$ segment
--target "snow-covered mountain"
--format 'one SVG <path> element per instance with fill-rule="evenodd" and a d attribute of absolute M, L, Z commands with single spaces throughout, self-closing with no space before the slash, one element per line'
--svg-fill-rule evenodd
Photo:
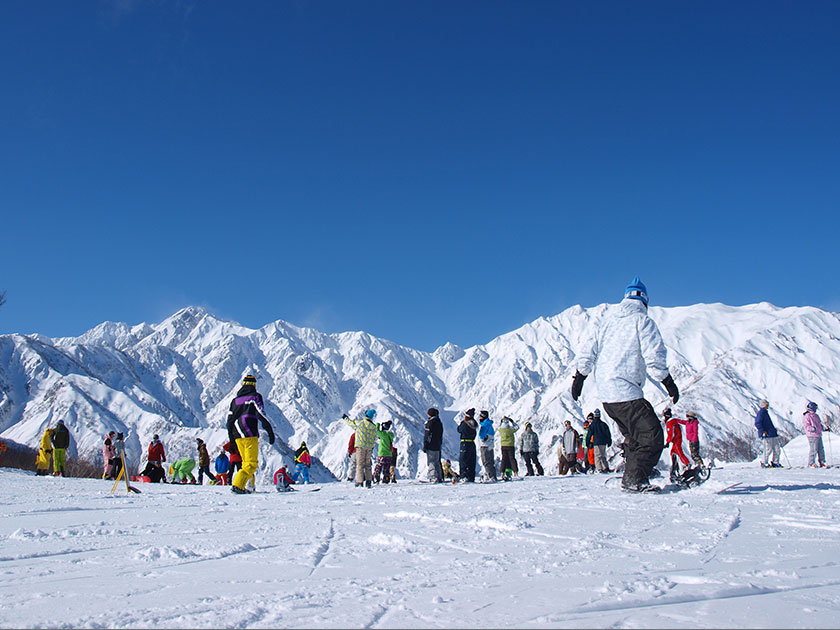
<path fill-rule="evenodd" d="M 283 461 L 291 463 L 291 450 L 305 439 L 317 461 L 312 473 L 317 481 L 343 474 L 347 466 L 346 447 L 351 431 L 340 419 L 344 411 L 355 417 L 371 406 L 378 410 L 378 420 L 394 419 L 402 476 L 422 475 L 426 460 L 420 452 L 427 408 L 440 408 L 445 425 L 445 456 L 455 458 L 458 446 L 454 420 L 466 408 L 488 409 L 494 419 L 506 415 L 521 421 L 530 420 L 540 436 L 544 461 L 554 467 L 553 448 L 564 420 L 572 419 L 579 428 L 584 414 L 600 404 L 593 378 L 587 381 L 580 404 L 573 402 L 569 393 L 575 355 L 590 325 L 604 315 L 607 305 L 590 308 L 573 307 L 553 317 L 542 318 L 480 346 L 463 349 L 450 343 L 429 354 L 359 332 L 328 334 L 278 321 L 256 330 L 218 318 L 199 308 L 189 306 L 157 325 L 104 323 L 76 338 L 51 339 L 40 335 L 0 335 L 0 435 L 36 446 L 45 427 L 64 417 L 75 439 L 71 452 L 99 453 L 103 434 L 112 429 L 125 432 L 129 459 L 138 462 L 153 433 L 159 433 L 169 449 L 169 459 L 195 455 L 195 436 L 204 438 L 214 455 L 225 438 L 224 424 L 228 406 L 245 373 L 254 373 L 279 439 L 273 448 L 263 443 L 260 474 L 264 480 Z M 840 369 L 840 316 L 811 307 L 780 308 L 765 303 L 739 307 L 718 304 L 650 309 L 669 349 L 669 365 L 681 392 L 677 415 L 693 408 L 701 416 L 703 446 L 731 458 L 744 454 L 753 438 L 752 424 L 757 400 L 767 396 L 776 425 L 787 437 L 800 433 L 798 420 L 807 400 L 817 401 L 822 412 L 836 415 L 840 398 L 834 384 Z M 662 387 L 649 382 L 645 394 L 660 411 L 668 402 Z"/>

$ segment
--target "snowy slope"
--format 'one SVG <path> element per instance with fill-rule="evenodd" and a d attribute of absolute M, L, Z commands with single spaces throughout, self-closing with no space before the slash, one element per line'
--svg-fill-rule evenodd
<path fill-rule="evenodd" d="M 603 483 L 603 475 L 533 478 L 513 483 L 458 485 L 400 484 L 363 490 L 346 483 L 326 483 L 318 493 L 277 493 L 262 485 L 256 495 L 235 496 L 222 487 L 142 484 L 143 495 L 109 494 L 111 484 L 102 480 L 45 478 L 0 468 L 0 627 L 119 627 L 166 628 L 271 627 L 439 627 L 828 628 L 836 627 L 840 608 L 840 469 L 762 470 L 755 463 L 727 465 L 699 488 L 663 496 L 629 495 Z M 718 495 L 713 492 L 737 480 L 743 487 Z M 803 452 L 794 444 L 789 454 L 795 461 Z"/>
<path fill-rule="evenodd" d="M 458 445 L 453 423 L 465 408 L 488 409 L 496 420 L 507 414 L 518 420 L 531 420 L 540 436 L 544 459 L 553 460 L 553 448 L 564 419 L 573 419 L 579 427 L 584 414 L 600 404 L 595 383 L 587 380 L 580 406 L 568 395 L 576 353 L 589 326 L 604 315 L 606 304 L 587 309 L 576 306 L 550 318 L 542 318 L 480 346 L 464 349 L 448 343 L 430 355 L 358 331 L 330 335 L 278 321 L 256 330 L 217 318 L 198 307 L 185 308 L 159 324 L 130 325 L 106 322 L 77 338 L 50 339 L 40 335 L 0 335 L 0 435 L 36 446 L 45 427 L 64 417 L 75 438 L 71 453 L 98 454 L 103 434 L 109 429 L 126 432 L 129 460 L 138 462 L 153 433 L 160 433 L 172 458 L 194 455 L 194 437 L 201 436 L 212 452 L 225 440 L 223 426 L 229 403 L 245 373 L 254 372 L 279 439 L 274 449 L 263 444 L 261 475 L 264 480 L 302 439 L 307 441 L 316 459 L 315 478 L 326 480 L 347 470 L 346 444 L 351 432 L 339 419 L 344 411 L 354 415 L 373 405 L 381 418 L 395 421 L 402 476 L 424 475 L 425 460 L 420 451 L 426 408 L 439 407 L 446 426 L 444 454 L 456 458 Z M 832 384 L 840 366 L 840 320 L 837 315 L 812 308 L 778 308 L 765 303 L 739 307 L 705 304 L 676 308 L 650 308 L 669 349 L 669 364 L 683 395 L 676 414 L 693 409 L 701 415 L 703 445 L 736 459 L 754 439 L 752 425 L 756 401 L 765 395 L 771 402 L 771 412 L 784 436 L 799 434 L 798 421 L 806 400 L 816 400 L 822 412 L 836 412 L 840 399 Z M 660 386 L 650 383 L 645 394 L 661 411 L 667 400 Z M 739 443 L 742 452 L 724 447 Z"/>

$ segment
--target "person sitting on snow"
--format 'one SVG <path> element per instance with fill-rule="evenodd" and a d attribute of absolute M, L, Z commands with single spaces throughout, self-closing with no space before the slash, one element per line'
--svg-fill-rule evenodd
<path fill-rule="evenodd" d="M 274 483 L 278 492 L 283 492 L 292 491 L 291 485 L 296 483 L 295 481 L 288 473 L 285 465 L 282 465 L 274 474 Z"/>

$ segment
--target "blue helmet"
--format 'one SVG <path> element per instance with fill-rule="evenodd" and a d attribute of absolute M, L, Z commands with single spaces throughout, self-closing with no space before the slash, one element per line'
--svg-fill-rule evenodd
<path fill-rule="evenodd" d="M 636 299 L 642 301 L 647 307 L 648 303 L 648 296 L 646 286 L 641 281 L 637 275 L 633 280 L 630 285 L 627 286 L 624 296 L 626 298 Z"/>
<path fill-rule="evenodd" d="M 808 402 L 807 407 L 808 410 L 812 411 L 816 411 L 818 407 L 817 403 L 813 402 Z"/>
<path fill-rule="evenodd" d="M 373 420 L 377 412 L 373 409 L 371 409 L 367 411 L 366 410 L 365 415 L 368 419 Z"/>

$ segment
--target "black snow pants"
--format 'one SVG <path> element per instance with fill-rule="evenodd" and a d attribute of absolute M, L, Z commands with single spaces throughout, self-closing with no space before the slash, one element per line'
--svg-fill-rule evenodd
<path fill-rule="evenodd" d="M 461 479 L 473 482 L 475 481 L 476 461 L 476 449 L 473 441 L 466 441 L 462 440 L 460 444 L 459 465 L 460 475 Z"/>
<path fill-rule="evenodd" d="M 534 451 L 523 451 L 522 455 L 526 465 L 528 476 L 534 476 L 534 468 L 536 468 L 536 474 L 541 476 L 545 473 L 538 459 L 538 453 Z"/>
<path fill-rule="evenodd" d="M 662 426 L 650 403 L 645 398 L 631 401 L 616 403 L 603 403 L 604 410 L 616 423 L 625 440 L 625 469 L 621 485 L 630 486 L 648 482 L 652 470 L 659 460 L 664 447 L 664 436 Z"/>

